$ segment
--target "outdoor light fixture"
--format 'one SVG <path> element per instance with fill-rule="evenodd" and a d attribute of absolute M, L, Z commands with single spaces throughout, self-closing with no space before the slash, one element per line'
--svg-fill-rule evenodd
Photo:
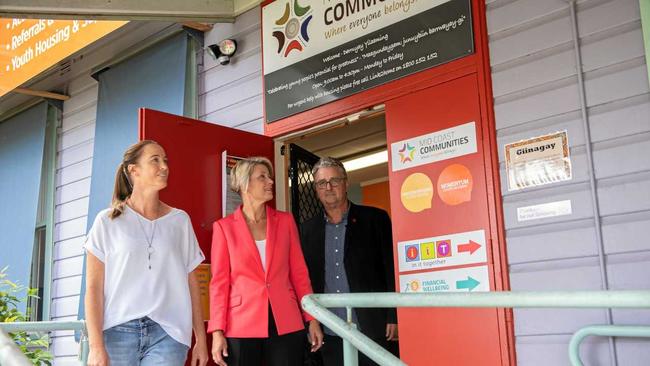
<path fill-rule="evenodd" d="M 208 53 L 218 62 L 222 65 L 226 65 L 230 62 L 230 58 L 234 55 L 237 49 L 237 44 L 235 40 L 231 39 L 226 39 L 218 43 L 210 45 L 206 48 Z"/>
<path fill-rule="evenodd" d="M 362 169 L 368 167 L 388 162 L 388 155 L 387 150 L 383 150 L 378 152 L 368 155 L 346 161 L 342 162 L 347 172 Z"/>

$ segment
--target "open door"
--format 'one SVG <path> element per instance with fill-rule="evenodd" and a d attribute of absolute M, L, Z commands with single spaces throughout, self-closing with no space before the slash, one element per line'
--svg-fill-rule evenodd
<path fill-rule="evenodd" d="M 172 206 L 185 210 L 190 216 L 201 248 L 209 261 L 212 230 L 212 223 L 222 217 L 222 152 L 241 157 L 264 156 L 274 162 L 273 140 L 269 137 L 179 116 L 148 109 L 141 109 L 139 115 L 139 140 L 149 139 L 157 141 L 166 151 L 169 161 L 170 172 L 168 180 L 168 187 L 161 192 L 161 199 Z"/>
<path fill-rule="evenodd" d="M 255 134 L 184 117 L 142 108 L 139 112 L 139 140 L 149 139 L 157 141 L 167 152 L 170 171 L 167 188 L 161 192 L 161 199 L 168 204 L 186 211 L 190 217 L 201 248 L 205 255 L 208 264 L 210 260 L 212 229 L 212 223 L 222 217 L 222 154 L 224 150 L 230 155 L 242 157 L 255 156 L 264 156 L 274 162 L 273 142 L 270 137 Z M 212 341 L 208 336 L 208 350 Z"/>

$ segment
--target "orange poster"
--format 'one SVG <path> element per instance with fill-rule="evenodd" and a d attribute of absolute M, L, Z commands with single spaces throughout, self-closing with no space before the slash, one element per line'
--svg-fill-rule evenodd
<path fill-rule="evenodd" d="M 127 23 L 123 21 L 56 20 L 36 19 L 0 19 L 0 97 L 44 71 L 53 65 Z"/>
<path fill-rule="evenodd" d="M 464 202 L 468 202 L 471 200 L 471 196 L 473 185 L 473 179 L 470 171 L 466 166 L 459 164 L 452 164 L 444 169 L 439 176 L 437 184 L 437 191 L 442 201 L 448 205 L 458 205 Z"/>

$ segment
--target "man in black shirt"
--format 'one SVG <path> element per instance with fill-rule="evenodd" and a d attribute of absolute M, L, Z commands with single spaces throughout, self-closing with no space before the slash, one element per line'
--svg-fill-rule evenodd
<path fill-rule="evenodd" d="M 334 158 L 322 158 L 313 166 L 314 185 L 317 195 L 323 206 L 324 214 L 316 216 L 303 224 L 301 228 L 301 241 L 314 292 L 319 293 L 390 292 L 395 292 L 392 234 L 390 218 L 384 210 L 367 206 L 357 205 L 349 201 L 347 195 L 347 174 L 342 163 Z M 353 320 L 363 333 L 385 348 L 395 348 L 388 342 L 397 338 L 396 309 L 360 308 L 353 311 Z M 339 366 L 343 364 L 342 340 L 329 329 L 325 329 L 325 341 L 321 350 L 325 366 Z M 359 358 L 360 365 L 375 365 L 372 361 L 360 353 Z M 330 309 L 344 320 L 347 318 L 345 309 Z"/>

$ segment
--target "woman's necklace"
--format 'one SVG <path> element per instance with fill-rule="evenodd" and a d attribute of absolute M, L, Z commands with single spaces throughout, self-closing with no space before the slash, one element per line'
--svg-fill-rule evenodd
<path fill-rule="evenodd" d="M 157 221 L 158 220 L 154 220 L 153 228 L 152 233 L 150 238 L 147 236 L 142 219 L 139 214 L 135 213 L 138 220 L 139 225 L 147 244 L 148 263 L 148 267 L 150 271 L 151 269 L 151 256 L 154 252 L 155 251 L 152 245 L 154 240 Z"/>
<path fill-rule="evenodd" d="M 250 218 L 246 215 L 244 213 L 244 216 L 246 220 L 249 224 L 259 224 L 265 222 L 266 218 L 266 215 L 258 219 Z"/>

